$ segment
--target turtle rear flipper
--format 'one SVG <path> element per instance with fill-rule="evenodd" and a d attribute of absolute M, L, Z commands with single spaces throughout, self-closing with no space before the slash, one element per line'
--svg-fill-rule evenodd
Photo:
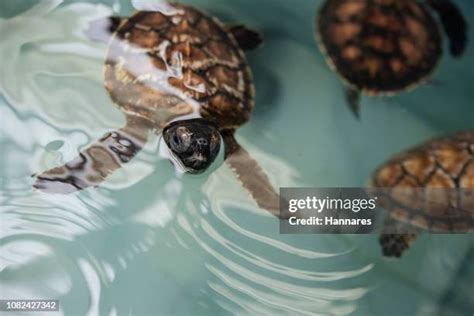
<path fill-rule="evenodd" d="M 62 166 L 51 169 L 36 176 L 36 181 L 33 186 L 37 189 L 47 193 L 68 194 L 88 188 L 97 186 L 111 174 L 133 158 L 143 147 L 148 136 L 149 129 L 139 124 L 133 124 L 130 119 L 126 126 L 121 129 L 107 134 L 96 142 L 80 153 L 79 156 Z"/>
<path fill-rule="evenodd" d="M 263 41 L 263 37 L 260 32 L 248 28 L 242 25 L 232 25 L 227 27 L 227 29 L 234 37 L 238 43 L 240 48 L 244 50 L 252 50 L 257 48 L 261 45 Z"/>
<path fill-rule="evenodd" d="M 467 44 L 467 23 L 460 9 L 450 0 L 427 0 L 428 4 L 439 14 L 442 25 L 450 41 L 450 52 L 455 57 L 460 57 L 465 51 Z"/>
<path fill-rule="evenodd" d="M 396 257 L 398 258 L 402 256 L 405 251 L 409 249 L 410 245 L 414 242 L 417 236 L 416 234 L 382 234 L 379 239 L 379 242 L 382 248 L 382 252 L 385 257 Z"/>
<path fill-rule="evenodd" d="M 223 137 L 225 145 L 225 161 L 240 181 L 242 185 L 250 194 L 259 207 L 268 211 L 274 216 L 279 217 L 279 204 L 280 200 L 279 195 L 274 189 L 269 180 L 268 177 L 256 161 L 251 157 L 249 153 L 238 144 L 234 137 L 234 131 L 225 131 L 221 133 Z"/>
<path fill-rule="evenodd" d="M 382 254 L 386 257 L 394 257 L 398 258 L 402 256 L 410 247 L 417 237 L 418 235 L 414 233 L 420 230 L 406 223 L 397 220 L 390 216 L 385 220 L 382 232 L 379 238 L 379 242 L 381 246 L 382 250 Z"/>
<path fill-rule="evenodd" d="M 349 87 L 345 89 L 345 95 L 347 103 L 354 115 L 357 119 L 360 119 L 360 90 L 359 90 L 355 88 Z"/>
<path fill-rule="evenodd" d="M 126 21 L 126 18 L 115 16 L 106 17 L 94 20 L 89 23 L 88 28 L 83 32 L 91 41 L 107 43 L 110 39 L 115 31 Z"/>

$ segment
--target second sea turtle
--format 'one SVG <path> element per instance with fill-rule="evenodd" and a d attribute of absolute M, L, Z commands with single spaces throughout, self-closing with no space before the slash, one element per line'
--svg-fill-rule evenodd
<path fill-rule="evenodd" d="M 384 256 L 399 257 L 408 249 L 419 233 L 425 232 L 444 233 L 465 233 L 474 231 L 474 131 L 465 131 L 431 140 L 394 157 L 377 169 L 372 178 L 371 183 L 379 199 L 379 204 L 389 212 L 380 240 Z"/>
<path fill-rule="evenodd" d="M 360 109 L 360 92 L 370 96 L 381 95 L 393 95 L 428 81 L 442 54 L 442 37 L 436 20 L 432 14 L 432 10 L 439 14 L 440 20 L 450 41 L 450 52 L 455 57 L 460 57 L 465 50 L 467 43 L 467 23 L 458 7 L 450 0 L 327 0 L 319 11 L 316 21 L 316 31 L 321 51 L 325 54 L 329 66 L 338 73 L 347 87 L 346 96 L 353 112 L 358 116 Z"/>

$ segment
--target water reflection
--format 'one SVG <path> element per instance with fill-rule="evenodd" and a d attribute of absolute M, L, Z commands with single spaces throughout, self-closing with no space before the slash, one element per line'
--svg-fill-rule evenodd
<path fill-rule="evenodd" d="M 381 260 L 375 237 L 280 236 L 276 220 L 256 207 L 229 169 L 224 167 L 197 177 L 178 178 L 168 162 L 159 160 L 158 139 L 154 135 L 134 159 L 107 179 L 99 188 L 64 197 L 32 191 L 32 173 L 52 168 L 71 160 L 97 137 L 125 124 L 124 116 L 113 105 L 103 87 L 103 61 L 106 45 L 89 41 L 81 31 L 90 21 L 109 16 L 111 10 L 103 5 L 80 4 L 64 5 L 52 11 L 58 1 L 40 1 L 40 6 L 24 15 L 0 22 L 2 34 L 1 54 L 8 62 L 0 68 L 0 137 L 2 152 L 0 156 L 1 202 L 0 276 L 3 296 L 60 298 L 63 314 L 124 314 L 207 315 L 235 313 L 258 314 L 332 313 L 337 314 L 383 314 L 400 301 L 404 301 L 406 314 L 415 314 L 422 300 L 430 304 L 438 303 L 439 292 L 458 293 L 447 288 L 470 240 L 461 236 L 422 236 L 409 256 L 398 262 Z M 214 1 L 196 0 L 193 4 L 232 17 L 243 17 L 263 30 L 276 30 L 266 36 L 266 46 L 249 55 L 257 87 L 257 108 L 251 122 L 239 131 L 237 138 L 266 170 L 272 183 L 282 186 L 361 186 L 374 168 L 391 155 L 435 134 L 472 126 L 471 105 L 465 100 L 456 101 L 456 111 L 448 104 L 470 89 L 470 63 L 444 63 L 439 74 L 443 81 L 442 90 L 430 88 L 387 101 L 369 99 L 362 122 L 356 122 L 344 109 L 337 79 L 328 70 L 313 41 L 312 24 L 317 3 L 305 0 Z M 59 139 L 65 144 L 52 152 L 48 143 Z M 128 15 L 131 10 L 126 1 L 121 1 L 121 15 Z M 467 1 L 463 6 L 467 13 L 472 12 Z"/>
<path fill-rule="evenodd" d="M 154 199 L 142 201 L 146 206 L 135 203 L 117 206 L 118 200 L 107 198 L 107 190 L 95 191 L 92 195 L 84 194 L 80 197 L 69 196 L 65 199 L 50 202 L 47 194 L 30 194 L 10 198 L 7 190 L 1 194 L 7 198 L 2 218 L 7 224 L 2 231 L 2 282 L 5 286 L 5 295 L 19 297 L 55 297 L 61 299 L 65 314 L 92 311 L 100 306 L 101 313 L 114 309 L 120 314 L 136 308 L 132 295 L 129 305 L 117 302 L 112 293 L 123 292 L 122 278 L 132 278 L 141 287 L 153 292 L 155 285 L 161 288 L 163 273 L 168 273 L 176 283 L 167 286 L 177 289 L 185 282 L 206 291 L 217 292 L 216 303 L 226 305 L 226 299 L 247 311 L 309 312 L 316 310 L 330 312 L 345 310 L 349 312 L 356 308 L 355 302 L 368 291 L 363 287 L 335 288 L 327 287 L 328 283 L 340 282 L 363 274 L 372 269 L 370 265 L 357 270 L 343 271 L 317 272 L 312 269 L 302 269 L 267 258 L 265 254 L 254 250 L 248 244 L 261 244 L 279 253 L 277 257 L 298 258 L 311 261 L 341 257 L 341 255 L 311 251 L 289 245 L 250 227 L 244 227 L 232 221 L 219 204 L 195 202 L 206 198 L 201 194 L 178 196 L 178 205 L 168 205 L 165 199 L 170 192 L 159 192 Z M 78 308 L 77 302 L 83 302 L 83 295 L 90 297 L 89 303 Z M 163 292 L 155 300 L 162 302 L 170 295 Z M 228 229 L 238 232 L 237 237 L 225 236 Z M 134 195 L 121 190 L 124 200 Z M 294 302 L 291 308 L 285 307 L 284 301 Z M 195 186 L 185 186 L 183 190 L 192 191 Z M 206 301 L 204 296 L 198 295 L 197 299 Z M 170 183 L 167 188 L 180 188 Z M 244 207 L 237 210 L 244 215 Z M 153 181 L 152 175 L 144 182 Z M 179 262 L 186 257 L 185 263 Z"/>
<path fill-rule="evenodd" d="M 159 159 L 157 136 L 151 136 L 150 140 L 129 164 L 115 173 L 99 188 L 72 195 L 50 195 L 30 188 L 34 181 L 30 176 L 32 170 L 45 170 L 71 160 L 80 148 L 91 143 L 93 136 L 125 124 L 102 89 L 100 73 L 105 45 L 86 41 L 77 26 L 86 26 L 91 19 L 111 12 L 106 7 L 82 4 L 66 5 L 52 10 L 59 2 L 43 1 L 34 9 L 13 19 L 0 21 L 0 29 L 12 28 L 29 36 L 9 36 L 1 46 L 1 53 L 15 56 L 10 66 L 2 69 L 2 79 L 15 72 L 23 84 L 21 89 L 4 79 L 0 85 L 4 97 L 1 101 L 3 159 L 2 163 L 0 260 L 2 296 L 20 298 L 59 298 L 62 314 L 149 314 L 152 310 L 166 314 L 221 314 L 227 312 L 330 313 L 347 314 L 356 308 L 358 299 L 367 292 L 366 284 L 357 277 L 367 273 L 373 267 L 363 259 L 355 266 L 348 263 L 346 268 L 319 271 L 315 266 L 319 261 L 339 258 L 347 263 L 350 254 L 345 247 L 336 253 L 317 252 L 312 242 L 297 246 L 279 239 L 275 229 L 276 221 L 255 207 L 228 169 L 222 168 L 198 177 L 177 177 L 168 162 Z M 254 149 L 281 177 L 294 178 L 297 173 L 284 160 L 268 157 Z M 29 50 L 19 53 L 24 43 L 31 43 Z M 69 34 L 64 44 L 63 34 Z"/>

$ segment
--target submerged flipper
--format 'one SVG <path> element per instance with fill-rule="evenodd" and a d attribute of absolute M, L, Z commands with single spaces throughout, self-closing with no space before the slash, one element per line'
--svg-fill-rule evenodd
<path fill-rule="evenodd" d="M 468 25 L 460 9 L 450 0 L 427 0 L 429 5 L 439 14 L 442 25 L 450 41 L 450 48 L 451 54 L 455 57 L 460 57 L 464 52 L 466 48 L 468 39 L 467 40 Z"/>
<path fill-rule="evenodd" d="M 397 230 L 404 231 L 411 231 L 416 230 L 413 228 L 407 229 L 405 224 L 397 221 L 390 217 L 385 220 L 384 226 L 384 230 L 391 233 L 384 234 L 383 231 L 379 238 L 379 242 L 381 246 L 382 250 L 382 254 L 386 257 L 394 257 L 398 258 L 402 256 L 410 247 L 417 238 L 417 234 L 412 233 L 410 234 L 395 234 L 392 232 L 397 232 Z"/>
<path fill-rule="evenodd" d="M 349 87 L 345 89 L 346 99 L 349 106 L 351 110 L 357 119 L 360 119 L 360 91 L 357 89 Z"/>
<path fill-rule="evenodd" d="M 244 188 L 249 192 L 259 207 L 268 211 L 274 216 L 279 217 L 279 194 L 275 190 L 269 181 L 268 177 L 256 161 L 250 156 L 248 152 L 239 145 L 235 139 L 233 130 L 221 132 L 225 145 L 225 161 L 234 172 Z"/>
<path fill-rule="evenodd" d="M 249 29 L 242 25 L 233 25 L 226 28 L 232 34 L 237 41 L 240 47 L 244 50 L 250 50 L 255 49 L 261 45 L 263 41 L 263 36 L 257 31 Z"/>
<path fill-rule="evenodd" d="M 397 257 L 397 258 L 401 257 L 406 250 L 409 249 L 410 245 L 416 240 L 417 234 L 381 234 L 379 240 L 380 244 L 382 248 L 382 252 L 385 257 Z"/>
<path fill-rule="evenodd" d="M 93 41 L 106 43 L 111 39 L 112 35 L 126 20 L 126 18 L 115 16 L 107 17 L 91 21 L 88 27 L 84 32 L 84 33 L 89 39 Z"/>
<path fill-rule="evenodd" d="M 68 194 L 98 185 L 110 175 L 124 164 L 130 161 L 143 147 L 146 142 L 150 128 L 143 121 L 134 119 L 128 119 L 125 127 L 121 129 L 107 134 L 96 142 L 83 151 L 79 153 L 79 156 L 60 167 L 53 168 L 38 175 L 34 187 L 47 193 Z"/>

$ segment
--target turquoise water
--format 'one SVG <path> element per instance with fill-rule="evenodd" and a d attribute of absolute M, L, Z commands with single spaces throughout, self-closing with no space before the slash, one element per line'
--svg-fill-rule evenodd
<path fill-rule="evenodd" d="M 0 2 L 0 59 L 0 174 L 1 178 L 0 247 L 0 298 L 38 298 L 59 299 L 63 315 L 225 315 L 229 314 L 268 315 L 473 315 L 473 283 L 474 240 L 471 235 L 421 237 L 402 260 L 381 259 L 376 236 L 280 235 L 278 221 L 256 207 L 225 165 L 201 176 L 178 178 L 169 163 L 158 158 L 157 138 L 151 139 L 143 152 L 100 187 L 69 196 L 49 195 L 32 190 L 31 174 L 58 165 L 76 156 L 77 152 L 105 133 L 123 125 L 124 117 L 111 101 L 102 84 L 102 68 L 106 45 L 89 41 L 80 31 L 92 20 L 112 14 L 129 15 L 133 9 L 130 1 L 28 1 L 5 0 Z M 313 39 L 313 16 L 322 1 L 298 0 L 197 0 L 185 1 L 214 14 L 225 21 L 245 23 L 262 31 L 266 39 L 264 47 L 247 54 L 254 73 L 257 92 L 256 109 L 250 122 L 238 131 L 237 139 L 262 164 L 275 187 L 364 186 L 372 170 L 393 154 L 436 135 L 473 127 L 474 45 L 470 44 L 462 60 L 454 60 L 446 54 L 434 75 L 432 84 L 392 98 L 364 98 L 360 122 L 346 108 L 339 80 L 328 68 Z M 474 17 L 474 2 L 458 1 L 468 19 Z"/>

